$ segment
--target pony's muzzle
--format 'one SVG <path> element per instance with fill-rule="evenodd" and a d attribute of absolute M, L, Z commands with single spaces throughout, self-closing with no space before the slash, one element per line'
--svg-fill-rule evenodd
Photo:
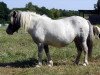
<path fill-rule="evenodd" d="M 13 32 L 9 30 L 6 30 L 6 33 L 10 35 L 13 35 Z"/>

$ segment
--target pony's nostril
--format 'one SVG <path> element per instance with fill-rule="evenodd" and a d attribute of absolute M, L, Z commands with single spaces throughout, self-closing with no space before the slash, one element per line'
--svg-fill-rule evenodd
<path fill-rule="evenodd" d="M 100 39 L 100 35 L 99 33 L 99 37 Z"/>

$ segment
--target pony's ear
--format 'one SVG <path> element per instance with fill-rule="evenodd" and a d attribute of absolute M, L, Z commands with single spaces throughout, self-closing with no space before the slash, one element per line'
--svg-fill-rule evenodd
<path fill-rule="evenodd" d="M 13 17 L 16 17 L 17 13 L 18 12 L 14 10 L 12 14 Z"/>

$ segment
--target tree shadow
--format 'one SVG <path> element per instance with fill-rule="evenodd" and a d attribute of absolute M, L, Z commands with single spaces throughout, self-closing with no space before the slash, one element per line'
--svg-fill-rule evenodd
<path fill-rule="evenodd" d="M 20 68 L 18 67 L 22 68 L 35 67 L 35 66 L 37 63 L 38 62 L 37 59 L 31 58 L 29 60 L 19 61 L 12 62 L 6 63 L 0 63 L 0 67 L 11 67 Z"/>

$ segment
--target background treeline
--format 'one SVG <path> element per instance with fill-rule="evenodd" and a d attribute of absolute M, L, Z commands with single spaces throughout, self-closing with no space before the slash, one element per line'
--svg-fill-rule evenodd
<path fill-rule="evenodd" d="M 10 9 L 8 8 L 6 3 L 2 2 L 0 2 L 0 23 L 5 23 L 9 22 L 9 20 L 8 13 L 9 15 L 10 11 L 15 10 L 28 11 L 33 11 L 42 15 L 43 14 L 44 14 L 53 19 L 61 18 L 62 17 L 66 17 L 74 15 L 78 15 L 78 11 L 70 10 L 66 10 L 51 8 L 53 9 L 48 9 L 44 7 L 39 7 L 36 5 L 32 4 L 32 2 L 30 2 L 27 4 L 26 5 L 24 8 L 16 8 Z"/>
<path fill-rule="evenodd" d="M 5 2 L 0 2 L 0 24 L 3 23 L 7 22 L 8 20 L 8 15 L 10 12 L 11 11 L 7 8 L 7 4 L 3 3 Z"/>

